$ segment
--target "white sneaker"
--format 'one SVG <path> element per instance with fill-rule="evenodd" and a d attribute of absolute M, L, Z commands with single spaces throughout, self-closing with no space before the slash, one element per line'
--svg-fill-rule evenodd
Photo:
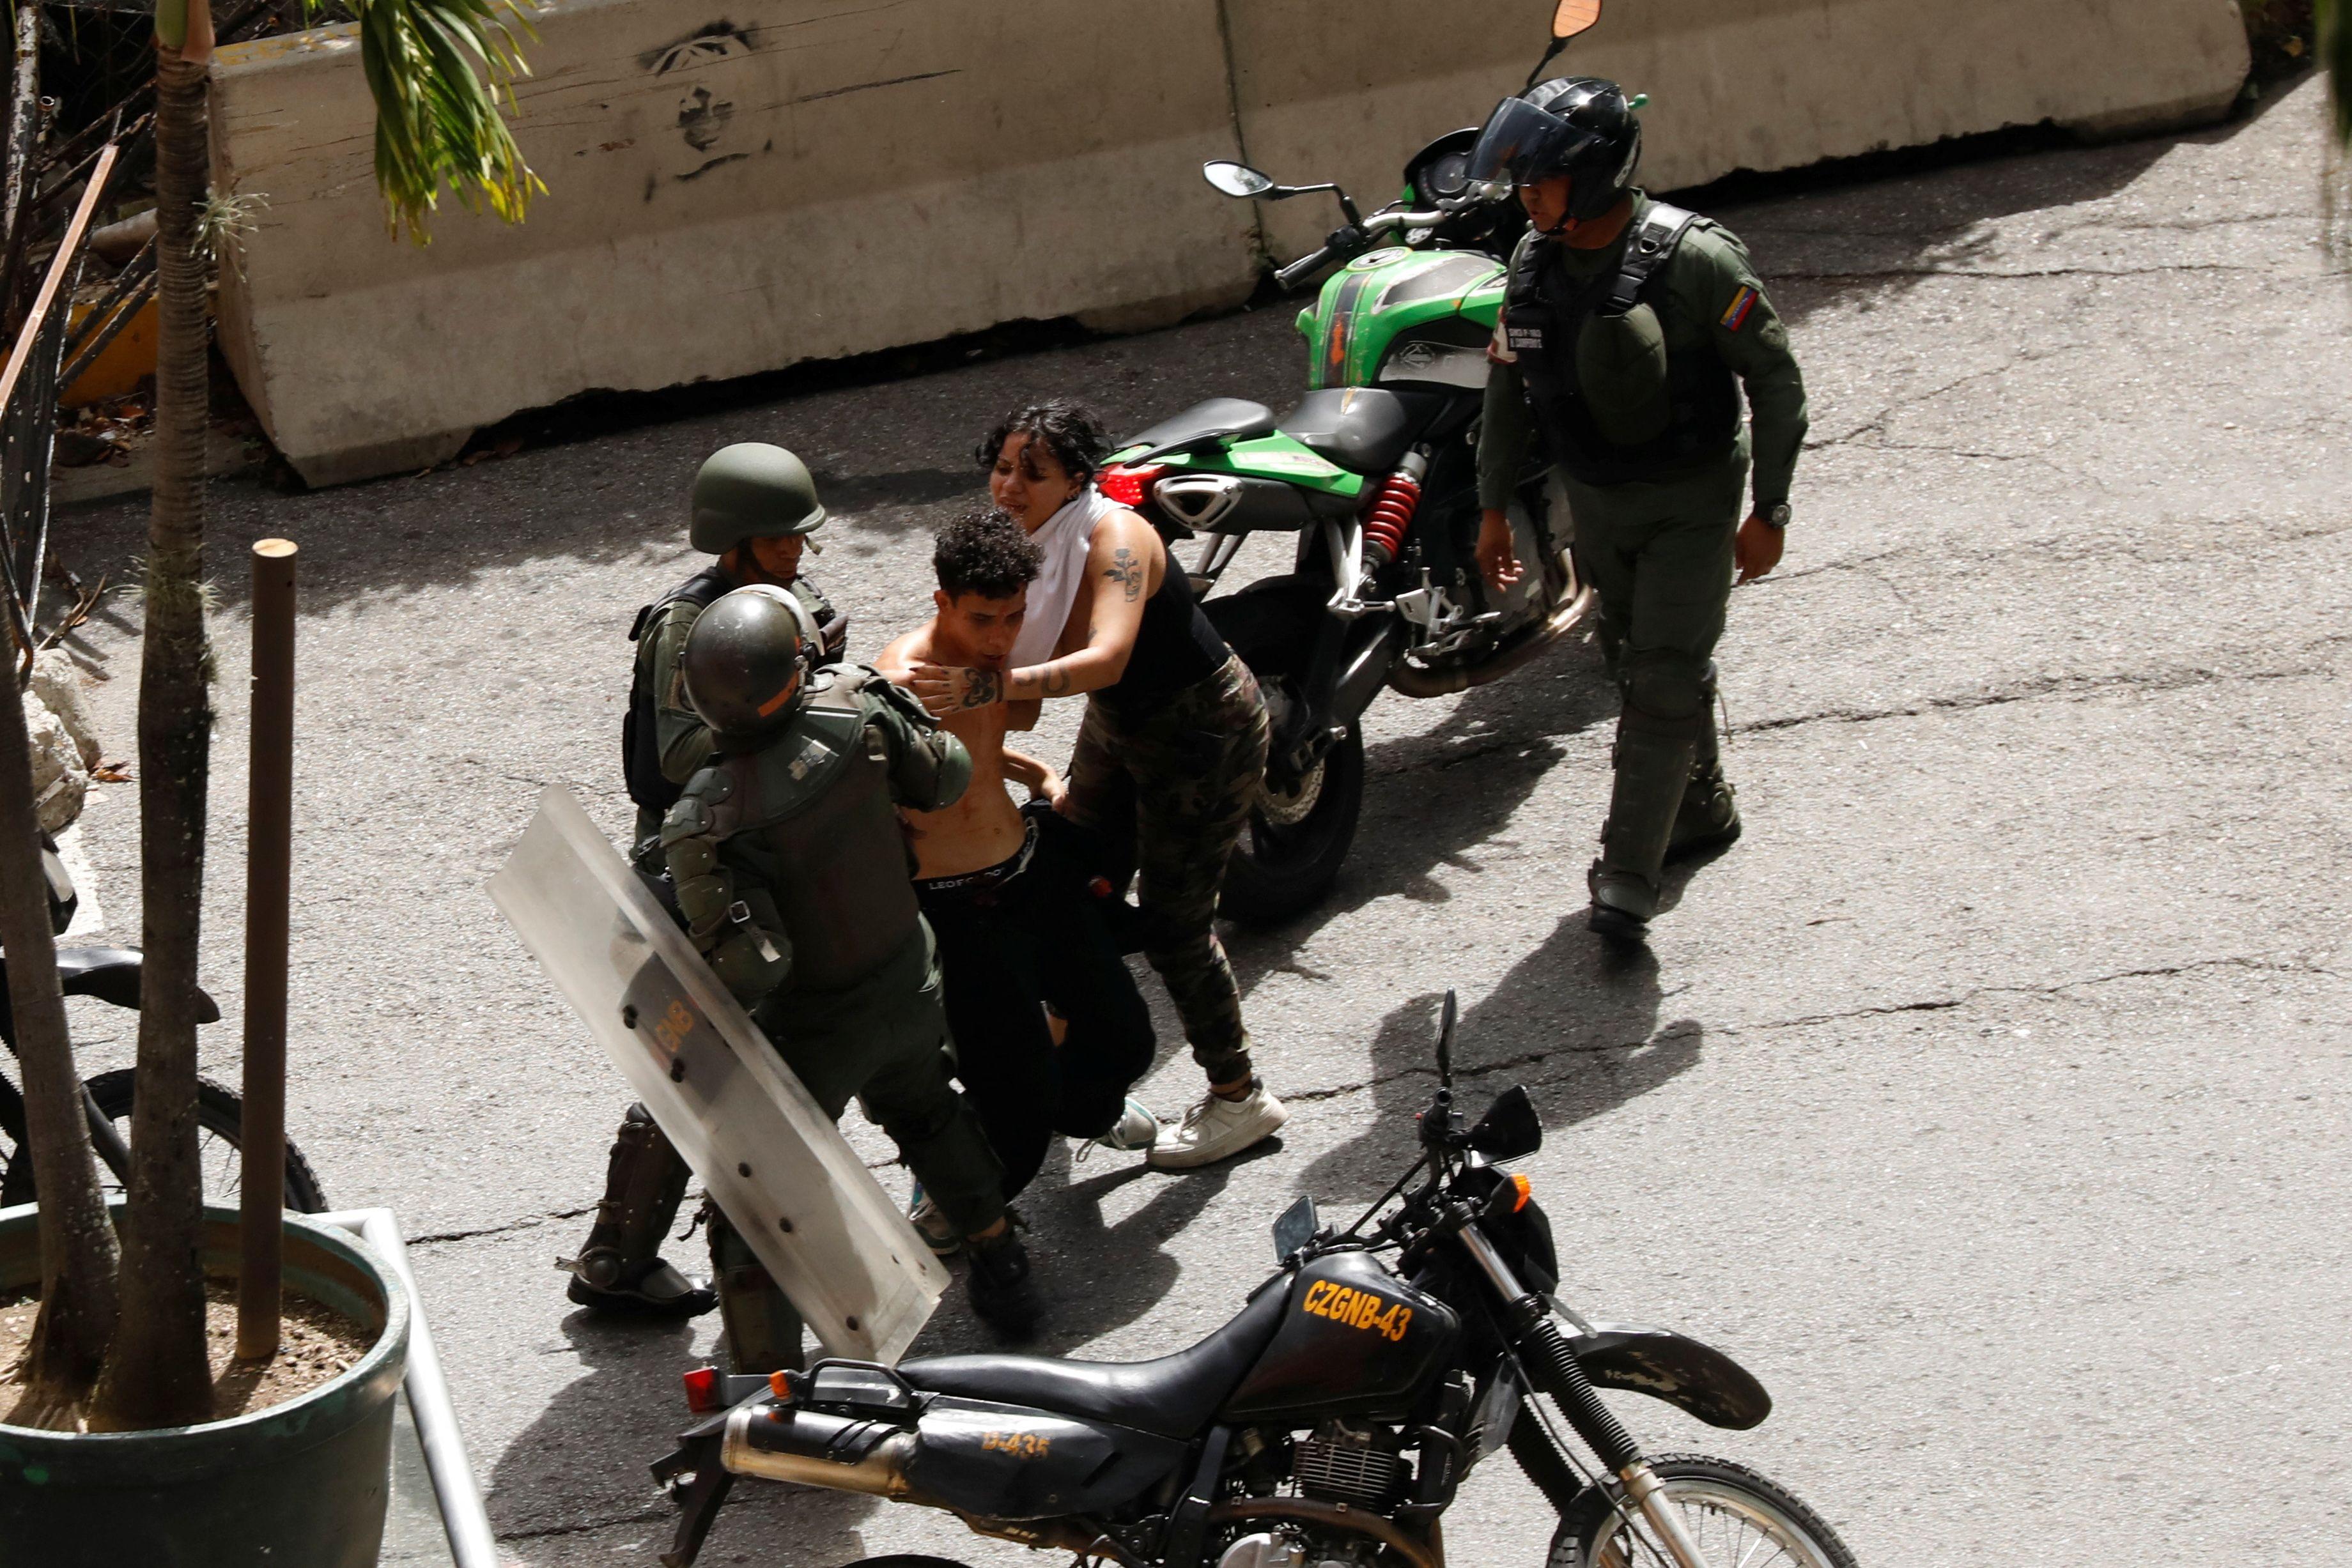
<path fill-rule="evenodd" d="M 1236 1155 L 1269 1136 L 1286 1122 L 1288 1111 L 1259 1081 L 1254 1081 L 1249 1094 L 1234 1102 L 1212 1092 L 1188 1111 L 1180 1127 L 1161 1134 L 1148 1155 L 1148 1165 L 1156 1169 L 1188 1169 L 1210 1165 Z"/>
<path fill-rule="evenodd" d="M 935 1255 L 944 1258 L 953 1256 L 961 1250 L 962 1239 L 951 1224 L 918 1182 L 914 1187 L 908 1212 L 908 1219 Z"/>
<path fill-rule="evenodd" d="M 1126 1101 L 1121 1117 L 1108 1132 L 1094 1139 L 1081 1142 L 1074 1157 L 1082 1162 L 1097 1147 L 1118 1152 L 1148 1151 L 1154 1147 L 1161 1133 L 1161 1124 L 1156 1115 L 1130 1096 Z"/>

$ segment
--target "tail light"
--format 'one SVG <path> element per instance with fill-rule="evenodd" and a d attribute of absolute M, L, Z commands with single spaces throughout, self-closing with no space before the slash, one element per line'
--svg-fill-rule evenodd
<path fill-rule="evenodd" d="M 706 1414 L 719 1407 L 719 1402 L 720 1375 L 716 1367 L 705 1365 L 682 1374 L 689 1411 L 698 1414 Z"/>
<path fill-rule="evenodd" d="M 1114 466 L 1104 469 L 1097 476 L 1096 485 L 1100 493 L 1114 503 L 1127 507 L 1136 507 L 1143 504 L 1152 486 L 1165 472 L 1165 465 L 1150 465 L 1138 467 Z"/>

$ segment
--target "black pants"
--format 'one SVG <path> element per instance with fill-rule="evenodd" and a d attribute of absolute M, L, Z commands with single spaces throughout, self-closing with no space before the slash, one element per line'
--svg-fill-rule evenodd
<path fill-rule="evenodd" d="M 1034 1177 L 1055 1134 L 1090 1138 L 1109 1131 L 1121 1114 L 1127 1091 L 1151 1065 L 1156 1042 L 1148 1009 L 1105 924 L 1102 903 L 1088 888 L 1089 870 L 1073 841 L 1076 829 L 1040 810 L 1037 842 L 1025 867 L 1009 877 L 915 883 L 937 942 L 960 1080 L 1004 1170 L 1004 1195 L 1009 1198 Z M 1055 1047 L 1042 1006 L 1049 1003 L 1068 1026 L 1063 1045 Z"/>

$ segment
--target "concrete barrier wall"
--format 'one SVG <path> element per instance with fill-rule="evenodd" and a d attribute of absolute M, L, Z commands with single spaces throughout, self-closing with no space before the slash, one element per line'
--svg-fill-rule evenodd
<path fill-rule="evenodd" d="M 1014 319 L 1073 316 L 1108 327 L 1145 326 L 1244 298 L 1255 277 L 1255 225 L 1279 257 L 1317 244 L 1335 210 L 1316 197 L 1254 210 L 1214 194 L 1196 175 L 1202 159 L 1244 154 L 1285 180 L 1339 178 L 1370 207 L 1393 195 L 1403 158 L 1433 134 L 1477 120 L 1532 64 L 1549 9 L 1538 0 L 902 0 L 850 7 L 807 0 L 554 0 L 541 10 L 516 131 L 549 190 L 520 229 L 453 209 L 425 249 L 386 240 L 371 172 L 373 112 L 348 27 L 222 50 L 214 82 L 216 179 L 268 202 L 222 291 L 221 345 L 274 441 L 312 484 L 363 477 L 447 457 L 476 426 L 591 389 L 644 390 L 919 342 Z M 1648 181 L 1660 188 L 2045 119 L 2105 131 L 2178 121 L 2226 108 L 2246 68 L 2234 0 L 1613 0 L 1601 26 L 1562 63 L 1650 92 Z"/>
<path fill-rule="evenodd" d="M 1644 183 L 1661 191 L 1702 183 L 1738 169 L 1768 171 L 2044 120 L 2102 134 L 2217 117 L 2236 99 L 2249 63 L 2238 0 L 1608 0 L 1599 26 L 1573 42 L 1546 73 L 1607 76 L 1653 98 L 1644 113 Z M 1480 120 L 1498 99 L 1520 89 L 1544 42 L 1549 0 L 1352 0 L 1340 24 L 1326 0 L 1231 0 L 1229 14 L 1241 139 L 1250 160 L 1286 183 L 1339 180 L 1370 207 L 1398 193 L 1403 162 L 1439 132 Z M 1265 240 L 1280 257 L 1311 249 L 1338 220 L 1328 198 L 1301 198 L 1265 208 Z"/>
<path fill-rule="evenodd" d="M 1245 296 L 1251 277 L 1252 215 L 1190 175 L 1202 160 L 1233 153 L 1230 94 L 1213 0 L 912 0 L 854 6 L 805 0 L 559 0 L 539 13 L 517 137 L 548 187 L 521 227 L 446 211 L 428 248 L 387 242 L 371 174 L 373 111 L 348 27 L 223 50 L 215 76 L 215 177 L 268 202 L 223 294 L 222 346 L 266 428 L 307 479 L 325 484 L 446 458 L 479 424 L 593 388 L 650 389 L 934 339 L 1012 319 L 1085 313 L 1158 320 Z"/>

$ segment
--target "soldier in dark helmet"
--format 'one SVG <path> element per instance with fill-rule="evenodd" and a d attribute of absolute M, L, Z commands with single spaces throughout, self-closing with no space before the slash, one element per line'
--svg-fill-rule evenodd
<path fill-rule="evenodd" d="M 792 452 L 768 444 L 746 443 L 723 447 L 702 465 L 691 486 L 690 543 L 714 559 L 639 612 L 629 634 L 636 653 L 623 735 L 624 771 L 636 811 L 633 860 L 667 904 L 671 901 L 658 841 L 662 819 L 686 781 L 712 757 L 710 732 L 684 695 L 679 658 L 695 621 L 711 602 L 734 589 L 761 582 L 786 588 L 809 612 L 821 630 L 827 663 L 841 656 L 848 624 L 799 567 L 803 552 L 822 549 L 814 535 L 827 517 L 807 469 Z M 698 1316 L 718 1303 L 713 1291 L 688 1280 L 657 1255 L 680 1207 L 691 1173 L 642 1105 L 631 1106 L 609 1153 L 607 1188 L 581 1255 L 557 1264 L 573 1276 L 566 1290 L 572 1302 L 598 1310 L 671 1318 Z"/>
<path fill-rule="evenodd" d="M 973 772 L 970 754 L 910 696 L 864 666 L 809 667 L 817 628 L 788 591 L 762 584 L 726 594 L 697 620 L 681 658 L 686 697 L 712 732 L 717 757 L 689 781 L 663 822 L 661 844 L 688 936 L 829 1116 L 838 1117 L 853 1095 L 884 1129 L 968 1252 L 971 1303 L 981 1316 L 1011 1333 L 1026 1332 L 1038 1312 L 1025 1251 L 1008 1223 L 1000 1166 L 977 1116 L 951 1081 L 954 1064 L 936 953 L 910 881 L 914 867 L 897 810 L 939 811 L 960 799 Z M 801 1322 L 722 1214 L 712 1216 L 710 1241 L 731 1356 L 739 1372 L 770 1371 L 799 1363 Z"/>
<path fill-rule="evenodd" d="M 1657 907 L 1665 860 L 1730 841 L 1741 830 L 1732 789 L 1720 768 L 1714 719 L 1717 675 L 1712 660 L 1733 583 L 1765 576 L 1780 559 L 1792 472 L 1807 423 L 1806 392 L 1786 334 L 1738 238 L 1714 222 L 1654 200 L 1633 184 L 1641 151 L 1641 123 L 1618 84 L 1581 77 L 1547 81 L 1498 106 L 1483 129 L 1469 176 L 1514 187 L 1532 226 L 1515 254 L 1495 344 L 1479 442 L 1481 571 L 1499 589 L 1521 575 L 1506 514 L 1536 445 L 1558 472 L 1570 497 L 1578 551 L 1601 598 L 1601 637 L 1622 695 L 1611 808 L 1590 877 L 1592 929 L 1616 940 L 1641 941 Z"/>

